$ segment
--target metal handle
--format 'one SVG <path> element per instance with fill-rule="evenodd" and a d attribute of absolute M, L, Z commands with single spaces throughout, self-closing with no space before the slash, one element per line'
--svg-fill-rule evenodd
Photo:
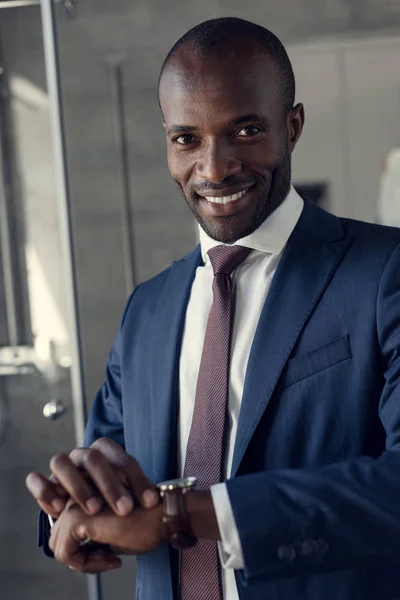
<path fill-rule="evenodd" d="M 60 400 L 53 399 L 45 405 L 43 409 L 43 413 L 44 417 L 52 420 L 56 420 L 65 414 L 67 410 L 62 401 Z"/>

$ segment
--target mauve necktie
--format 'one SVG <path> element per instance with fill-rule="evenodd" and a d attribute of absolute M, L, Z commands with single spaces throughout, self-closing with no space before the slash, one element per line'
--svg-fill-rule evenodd
<path fill-rule="evenodd" d="M 229 382 L 229 372 L 233 309 L 233 299 L 231 273 L 242 263 L 252 250 L 241 246 L 216 246 L 208 252 L 214 273 L 213 288 L 213 301 L 208 319 L 197 384 L 194 412 L 188 441 L 184 471 L 184 476 L 195 476 L 198 480 L 197 490 L 205 490 L 222 480 L 223 452 Z M 200 539 L 195 546 L 181 552 L 181 600 L 218 600 L 222 599 L 219 564 L 216 541 Z"/>

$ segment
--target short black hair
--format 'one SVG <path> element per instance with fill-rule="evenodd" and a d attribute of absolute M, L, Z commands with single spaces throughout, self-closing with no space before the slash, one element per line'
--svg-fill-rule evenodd
<path fill-rule="evenodd" d="M 168 62 L 178 49 L 184 45 L 201 58 L 207 58 L 216 54 L 223 55 L 224 51 L 232 47 L 232 43 L 239 38 L 247 39 L 253 43 L 257 43 L 271 57 L 278 69 L 283 94 L 284 110 L 287 115 L 293 107 L 295 100 L 295 79 L 291 63 L 284 46 L 275 34 L 260 25 L 236 17 L 225 17 L 205 21 L 191 29 L 176 42 L 168 53 L 162 66 L 159 79 L 159 88 L 162 75 Z"/>

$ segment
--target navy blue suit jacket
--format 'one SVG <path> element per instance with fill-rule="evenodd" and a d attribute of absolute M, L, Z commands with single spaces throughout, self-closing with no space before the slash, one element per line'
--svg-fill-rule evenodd
<path fill-rule="evenodd" d="M 227 486 L 243 549 L 245 569 L 236 573 L 240 600 L 394 600 L 400 596 L 400 230 L 338 218 L 306 201 L 300 220 L 290 238 L 274 278 L 256 332 L 248 363 L 231 475 Z M 199 246 L 192 253 L 134 291 L 126 307 L 121 328 L 108 360 L 107 378 L 94 403 L 87 428 L 86 445 L 102 435 L 115 439 L 137 458 L 149 477 L 156 482 L 176 475 L 179 356 L 185 313 L 196 268 L 202 263 Z M 173 599 L 172 554 L 166 546 L 138 558 L 137 598 L 148 600 Z M 257 294 L 257 289 L 249 289 L 248 294 Z"/>

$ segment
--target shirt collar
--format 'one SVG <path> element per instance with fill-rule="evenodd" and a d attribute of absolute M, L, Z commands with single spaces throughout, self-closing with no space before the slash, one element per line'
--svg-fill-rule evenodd
<path fill-rule="evenodd" d="M 288 196 L 276 210 L 263 222 L 259 228 L 249 235 L 236 241 L 233 245 L 239 245 L 263 252 L 279 255 L 285 246 L 298 221 L 304 206 L 304 202 L 292 185 L 291 187 Z M 219 245 L 226 245 L 209 237 L 199 225 L 201 252 L 204 263 L 208 260 L 207 254 L 210 249 Z"/>

